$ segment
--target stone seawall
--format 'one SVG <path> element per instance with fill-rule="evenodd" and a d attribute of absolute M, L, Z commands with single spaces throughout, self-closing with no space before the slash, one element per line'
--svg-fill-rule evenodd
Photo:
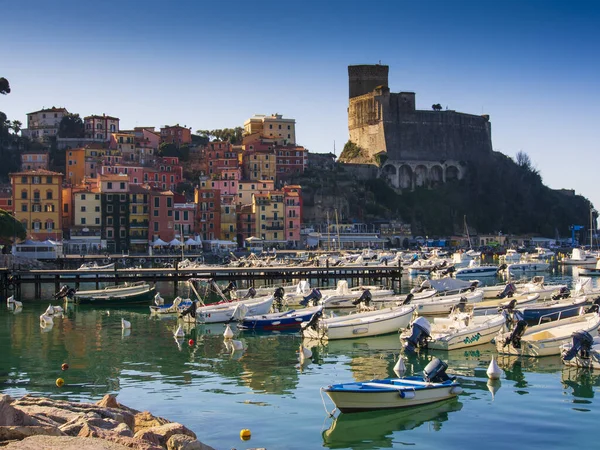
<path fill-rule="evenodd" d="M 0 395 L 0 447 L 9 449 L 30 450 L 46 449 L 51 450 L 128 450 L 215 450 L 197 440 L 195 433 L 182 425 L 153 415 L 147 411 L 141 412 L 119 404 L 114 396 L 108 394 L 96 404 L 72 402 L 28 395 L 16 401 L 7 395 Z"/>

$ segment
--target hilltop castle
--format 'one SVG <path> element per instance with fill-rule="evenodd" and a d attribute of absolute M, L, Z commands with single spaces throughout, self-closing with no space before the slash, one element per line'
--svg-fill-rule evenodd
<path fill-rule="evenodd" d="M 416 110 L 414 92 L 391 93 L 388 84 L 389 67 L 384 65 L 357 65 L 348 67 L 349 81 L 349 96 L 348 123 L 350 140 L 362 150 L 349 156 L 342 154 L 340 161 L 345 162 L 370 163 L 379 162 L 382 175 L 386 175 L 394 187 L 402 189 L 412 189 L 418 186 L 430 186 L 452 179 L 460 179 L 464 174 L 466 161 L 487 157 L 492 153 L 491 126 L 488 115 L 479 116 L 448 110 Z"/>

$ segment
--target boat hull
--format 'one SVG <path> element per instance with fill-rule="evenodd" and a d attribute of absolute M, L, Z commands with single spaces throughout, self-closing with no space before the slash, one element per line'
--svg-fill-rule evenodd
<path fill-rule="evenodd" d="M 552 306 L 542 306 L 536 307 L 535 305 L 518 308 L 525 321 L 537 322 L 541 319 L 548 320 L 556 320 L 560 318 L 567 318 L 576 316 L 580 314 L 580 309 L 587 301 L 586 297 L 581 297 L 580 299 L 567 303 L 562 302 Z"/>
<path fill-rule="evenodd" d="M 563 319 L 559 321 L 549 322 L 527 329 L 521 340 L 520 348 L 516 348 L 511 344 L 504 345 L 505 340 L 510 336 L 510 332 L 500 333 L 495 338 L 497 353 L 519 356 L 538 357 L 557 355 L 561 354 L 561 346 L 571 340 L 571 337 L 574 332 L 583 330 L 595 337 L 598 333 L 598 328 L 600 325 L 600 316 L 594 312 L 586 315 Z"/>
<path fill-rule="evenodd" d="M 88 297 L 75 297 L 75 303 L 80 304 L 86 304 L 96 306 L 102 306 L 104 307 L 109 306 L 120 307 L 125 305 L 140 304 L 146 304 L 153 299 L 156 293 L 155 287 L 150 287 L 146 290 L 141 292 L 137 292 L 126 294 L 105 295 Z"/>
<path fill-rule="evenodd" d="M 466 298 L 468 304 L 474 304 L 482 301 L 483 297 L 483 290 L 478 289 L 473 292 L 468 292 L 446 296 L 435 296 L 427 299 L 414 301 L 410 303 L 416 306 L 416 311 L 418 315 L 438 315 L 449 314 L 455 306 L 459 304 L 462 298 Z"/>
<path fill-rule="evenodd" d="M 458 383 L 450 381 L 443 383 L 434 383 L 418 385 L 403 383 L 401 378 L 398 384 L 390 384 L 390 388 L 380 387 L 391 380 L 373 380 L 366 382 L 340 384 L 327 387 L 324 391 L 334 403 L 339 410 L 343 413 L 404 408 L 432 403 L 455 397 L 462 391 Z M 423 382 L 423 378 L 415 377 L 406 377 L 408 378 Z"/>
<path fill-rule="evenodd" d="M 500 331 L 504 329 L 506 322 L 505 316 L 500 315 L 494 315 L 479 325 L 462 329 L 458 329 L 453 332 L 444 334 L 440 333 L 435 333 L 432 329 L 432 340 L 428 342 L 428 348 L 438 350 L 443 350 L 447 351 L 477 346 L 490 343 Z"/>
<path fill-rule="evenodd" d="M 284 330 L 297 330 L 301 328 L 302 323 L 309 321 L 315 313 L 316 313 L 323 308 L 320 307 L 297 311 L 290 311 L 282 313 L 267 314 L 262 316 L 247 316 L 238 324 L 238 328 L 246 330 L 261 330 L 265 331 Z"/>
<path fill-rule="evenodd" d="M 310 327 L 303 330 L 303 335 L 310 339 L 326 339 L 330 340 L 339 339 L 348 339 L 360 337 L 375 336 L 395 333 L 408 327 L 414 311 L 414 307 L 410 306 L 390 308 L 365 313 L 349 314 L 351 315 L 332 318 L 320 319 L 315 328 Z"/>
<path fill-rule="evenodd" d="M 236 308 L 240 302 L 231 302 L 225 304 L 204 306 L 197 309 L 196 314 L 196 322 L 203 323 L 216 323 L 230 321 Z M 268 313 L 272 305 L 274 298 L 270 297 L 262 300 L 251 302 L 243 302 L 247 307 L 247 315 L 260 315 Z"/>

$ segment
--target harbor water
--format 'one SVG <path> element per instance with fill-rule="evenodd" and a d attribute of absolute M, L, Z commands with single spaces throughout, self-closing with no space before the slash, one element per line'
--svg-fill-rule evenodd
<path fill-rule="evenodd" d="M 300 366 L 298 359 L 298 349 L 302 341 L 298 334 L 263 334 L 236 331 L 236 338 L 244 343 L 245 351 L 231 354 L 224 345 L 222 324 L 200 325 L 186 329 L 186 337 L 178 341 L 173 336 L 178 320 L 151 318 L 147 307 L 107 310 L 81 306 L 68 310 L 64 317 L 55 319 L 53 328 L 47 332 L 39 327 L 39 316 L 51 302 L 53 286 L 45 286 L 41 299 L 28 298 L 25 291 L 22 312 L 15 314 L 2 307 L 0 317 L 0 391 L 15 397 L 29 393 L 73 400 L 96 401 L 107 393 L 117 394 L 119 402 L 184 424 L 195 431 L 201 441 L 218 449 L 262 447 L 269 449 L 367 449 L 412 447 L 421 449 L 506 448 L 596 448 L 595 428 L 600 421 L 600 373 L 564 367 L 559 357 L 531 358 L 500 357 L 498 363 L 506 374 L 497 382 L 488 381 L 485 371 L 495 351 L 491 344 L 460 351 L 429 353 L 407 358 L 407 374 L 420 373 L 432 354 L 448 362 L 450 372 L 461 381 L 464 391 L 457 399 L 421 407 L 402 410 L 327 416 L 333 405 L 326 397 L 322 400 L 320 388 L 330 384 L 392 376 L 401 347 L 398 335 L 338 341 L 312 346 L 313 360 Z M 558 268 L 559 272 L 545 275 L 547 280 L 572 281 L 571 268 Z M 251 429 L 252 437 L 248 442 L 240 442 L 239 433 L 244 428 Z M 131 331 L 121 329 L 121 317 L 131 322 Z M 403 293 L 411 287 L 410 277 L 403 277 Z M 172 292 L 172 286 L 158 284 L 159 291 Z M 62 388 L 56 387 L 55 380 L 61 376 L 66 382 Z M 68 363 L 69 370 L 61 371 L 62 363 Z"/>

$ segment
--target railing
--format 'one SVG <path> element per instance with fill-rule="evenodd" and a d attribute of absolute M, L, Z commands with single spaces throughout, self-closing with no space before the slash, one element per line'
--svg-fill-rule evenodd
<path fill-rule="evenodd" d="M 101 237 L 101 230 L 94 230 L 86 231 L 71 229 L 70 232 L 70 236 L 73 237 Z"/>
<path fill-rule="evenodd" d="M 284 228 L 284 226 L 282 225 L 273 225 L 271 226 L 266 226 L 266 230 L 272 231 L 273 230 L 283 230 Z"/>
<path fill-rule="evenodd" d="M 559 311 L 552 312 L 544 315 L 540 316 L 538 323 L 539 326 L 543 323 L 551 322 L 560 320 L 563 313 L 575 310 L 579 310 L 579 315 L 582 315 L 584 312 L 584 307 L 581 305 L 579 305 L 574 307 Z M 550 317 L 556 316 L 558 317 L 554 320 Z"/>
<path fill-rule="evenodd" d="M 130 223 L 130 227 L 133 228 L 148 228 L 149 224 L 149 221 L 146 221 L 142 222 L 134 222 Z"/>

